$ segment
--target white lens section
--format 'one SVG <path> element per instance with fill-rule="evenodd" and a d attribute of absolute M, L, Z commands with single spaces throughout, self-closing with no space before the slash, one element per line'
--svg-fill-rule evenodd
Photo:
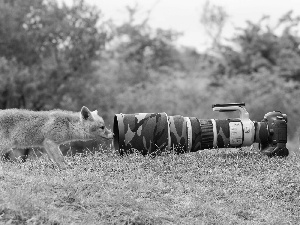
<path fill-rule="evenodd" d="M 246 121 L 242 121 L 243 124 L 244 136 L 243 146 L 249 146 L 253 144 L 254 140 L 255 130 L 254 123 L 250 120 Z"/>
<path fill-rule="evenodd" d="M 211 120 L 213 127 L 213 136 L 214 138 L 213 143 L 213 147 L 216 148 L 217 148 L 217 136 L 216 121 L 213 119 L 211 119 Z"/>
<path fill-rule="evenodd" d="M 170 151 L 171 149 L 171 141 L 170 128 L 170 124 L 169 115 L 168 117 L 166 113 L 166 115 L 168 126 L 168 145 L 167 150 Z"/>
<path fill-rule="evenodd" d="M 192 147 L 192 127 L 191 122 L 189 118 L 190 117 L 184 117 L 184 121 L 186 122 L 187 132 L 187 152 L 190 152 Z"/>
<path fill-rule="evenodd" d="M 234 147 L 237 146 L 239 146 L 243 144 L 243 130 L 242 123 L 240 122 L 231 122 L 229 123 L 230 139 L 230 145 Z"/>

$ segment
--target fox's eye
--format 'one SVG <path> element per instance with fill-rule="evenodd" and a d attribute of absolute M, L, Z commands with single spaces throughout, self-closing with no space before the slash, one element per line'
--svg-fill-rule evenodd
<path fill-rule="evenodd" d="M 101 126 L 100 129 L 105 129 L 105 126 Z"/>

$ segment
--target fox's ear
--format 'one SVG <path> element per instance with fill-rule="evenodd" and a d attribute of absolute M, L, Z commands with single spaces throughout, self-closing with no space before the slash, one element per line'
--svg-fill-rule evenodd
<path fill-rule="evenodd" d="M 83 106 L 81 110 L 81 119 L 84 120 L 93 120 L 93 118 L 91 112 L 87 107 Z"/>

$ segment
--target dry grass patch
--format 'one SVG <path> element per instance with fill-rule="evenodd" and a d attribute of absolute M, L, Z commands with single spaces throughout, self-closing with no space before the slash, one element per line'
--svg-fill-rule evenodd
<path fill-rule="evenodd" d="M 299 159 L 294 154 L 286 159 L 276 158 L 270 159 L 248 149 L 238 150 L 208 150 L 195 153 L 178 155 L 165 155 L 154 158 L 132 155 L 121 157 L 113 153 L 101 153 L 89 154 L 83 157 L 77 156 L 68 158 L 68 162 L 72 162 L 73 168 L 61 172 L 44 158 L 37 161 L 32 161 L 21 164 L 17 163 L 4 163 L 4 175 L 0 181 L 1 188 L 0 199 L 0 221 L 13 224 L 162 224 L 270 224 L 274 223 L 281 224 L 287 223 L 296 224 L 300 219 L 300 166 Z"/>

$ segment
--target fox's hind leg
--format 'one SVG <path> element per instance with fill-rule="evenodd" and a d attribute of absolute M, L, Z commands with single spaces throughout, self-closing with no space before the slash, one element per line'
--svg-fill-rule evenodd
<path fill-rule="evenodd" d="M 11 149 L 4 154 L 3 157 L 6 160 L 18 162 L 25 162 L 27 158 L 29 150 L 29 148 L 24 149 L 20 148 L 21 149 L 17 148 L 12 148 L 14 149 Z"/>
<path fill-rule="evenodd" d="M 51 140 L 46 138 L 43 142 L 43 145 L 47 153 L 50 158 L 51 159 L 62 169 L 68 168 L 67 167 L 68 164 L 65 161 L 62 153 L 60 149 L 59 150 L 59 145 L 55 143 L 55 142 Z"/>

